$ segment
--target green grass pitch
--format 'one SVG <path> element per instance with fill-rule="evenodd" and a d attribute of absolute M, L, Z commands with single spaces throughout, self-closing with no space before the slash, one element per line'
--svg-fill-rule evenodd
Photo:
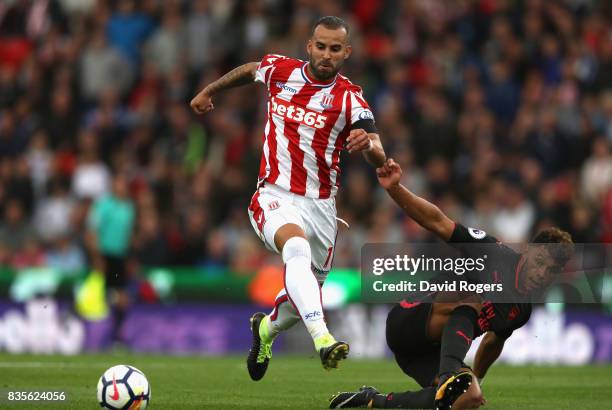
<path fill-rule="evenodd" d="M 0 409 L 98 409 L 95 396 L 97 380 L 105 369 L 116 364 L 131 364 L 141 369 L 147 376 L 152 386 L 151 409 L 197 409 L 210 408 L 263 409 L 280 408 L 303 409 L 326 409 L 328 396 L 339 390 L 352 390 L 364 384 L 370 384 L 386 392 L 414 389 L 417 385 L 405 376 L 391 360 L 347 360 L 339 370 L 328 372 L 323 370 L 317 357 L 290 357 L 279 355 L 273 358 L 265 378 L 259 382 L 250 382 L 243 357 L 210 358 L 206 357 L 181 357 L 138 355 L 88 355 L 69 357 L 0 354 L 0 390 L 4 396 L 9 391 L 50 390 L 67 392 L 68 402 L 61 404 L 8 403 L 5 397 L 0 398 Z M 493 366 L 482 389 L 488 401 L 486 409 L 612 409 L 612 366 L 556 367 L 519 367 Z"/>

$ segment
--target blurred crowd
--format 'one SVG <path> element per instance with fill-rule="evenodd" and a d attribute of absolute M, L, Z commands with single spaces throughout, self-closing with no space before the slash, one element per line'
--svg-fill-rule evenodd
<path fill-rule="evenodd" d="M 508 242 L 526 241 L 541 227 L 556 225 L 571 232 L 576 242 L 612 242 L 612 4 L 594 0 L 455 0 L 358 0 L 352 1 L 284 0 L 3 0 L 0 7 L 0 265 L 15 267 L 50 266 L 73 272 L 88 266 L 87 237 L 91 205 L 112 191 L 114 177 L 126 178 L 135 214 L 130 250 L 130 266 L 190 265 L 248 274 L 272 259 L 251 229 L 246 208 L 256 185 L 266 111 L 264 86 L 251 84 L 216 96 L 214 112 L 199 118 L 190 113 L 188 101 L 203 86 L 238 65 L 272 52 L 306 59 L 305 48 L 313 20 L 323 15 L 338 15 L 350 22 L 353 53 L 342 72 L 363 88 L 388 155 L 403 165 L 405 186 L 435 202 L 454 219 L 485 230 Z M 334 266 L 358 266 L 363 243 L 430 239 L 425 232 L 405 217 L 377 185 L 374 173 L 360 155 L 343 155 L 342 186 L 338 199 L 338 214 L 351 228 L 340 227 Z"/>

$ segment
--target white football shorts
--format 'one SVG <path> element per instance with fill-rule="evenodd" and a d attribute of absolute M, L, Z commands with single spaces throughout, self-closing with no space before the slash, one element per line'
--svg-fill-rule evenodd
<path fill-rule="evenodd" d="M 292 193 L 272 184 L 264 184 L 255 193 L 248 208 L 249 218 L 254 229 L 267 248 L 277 253 L 280 253 L 274 243 L 274 237 L 278 229 L 284 225 L 290 223 L 300 226 L 304 231 L 311 247 L 312 262 L 313 272 L 321 285 L 324 281 L 332 265 L 337 229 L 336 209 L 335 198 L 319 199 L 306 197 Z"/>

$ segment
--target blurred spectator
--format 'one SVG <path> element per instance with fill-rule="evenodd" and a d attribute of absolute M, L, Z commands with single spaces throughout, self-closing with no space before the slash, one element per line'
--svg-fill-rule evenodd
<path fill-rule="evenodd" d="M 581 203 L 576 203 L 572 209 L 571 220 L 571 228 L 573 239 L 576 243 L 583 243 L 596 242 L 597 239 L 595 234 L 596 230 L 594 226 L 595 220 L 589 207 L 585 204 Z"/>
<path fill-rule="evenodd" d="M 0 66 L 0 108 L 7 108 L 10 106 L 12 106 L 17 99 L 20 93 L 19 86 L 17 79 L 17 71 L 8 65 L 4 64 L 5 65 Z M 9 114 L 6 111 L 4 115 Z"/>
<path fill-rule="evenodd" d="M 345 191 L 342 195 L 342 204 L 348 208 L 349 208 L 352 216 L 352 222 L 362 225 L 366 225 L 369 217 L 374 206 L 374 199 L 371 194 L 372 184 L 367 175 L 361 170 L 355 170 L 348 182 Z"/>
<path fill-rule="evenodd" d="M 487 88 L 487 102 L 490 109 L 496 114 L 497 118 L 506 123 L 512 123 L 518 107 L 519 97 L 518 87 L 513 77 L 512 70 L 508 63 L 501 61 L 496 61 L 491 65 L 490 78 L 490 82 Z"/>
<path fill-rule="evenodd" d="M 262 266 L 267 257 L 265 253 L 261 248 L 257 242 L 257 238 L 250 236 L 243 235 L 239 239 L 235 247 L 235 256 L 232 261 L 230 267 L 233 273 L 234 272 L 241 275 L 251 275 L 254 273 L 253 266 Z"/>
<path fill-rule="evenodd" d="M 36 230 L 40 238 L 50 242 L 69 234 L 71 228 L 70 223 L 70 215 L 72 214 L 75 200 L 69 195 L 69 191 L 62 181 L 58 180 L 54 180 L 50 182 L 49 196 L 41 201 L 36 212 L 35 219 L 35 224 Z"/>
<path fill-rule="evenodd" d="M 86 268 L 86 262 L 85 255 L 82 249 L 71 241 L 68 236 L 60 236 L 54 241 L 53 245 L 46 255 L 46 262 L 48 266 L 57 270 L 63 273 L 79 273 Z"/>
<path fill-rule="evenodd" d="M 564 169 L 568 162 L 567 142 L 566 137 L 561 134 L 557 125 L 557 119 L 554 110 L 548 107 L 541 110 L 540 115 L 540 120 L 534 133 L 529 138 L 530 150 L 535 158 L 539 161 L 543 169 L 547 171 L 547 176 L 551 177 L 555 176 Z"/>
<path fill-rule="evenodd" d="M 18 270 L 36 267 L 41 267 L 47 263 L 45 256 L 40 244 L 34 236 L 29 236 L 21 246 L 13 252 L 10 258 L 10 266 L 13 268 Z"/>
<path fill-rule="evenodd" d="M 169 250 L 164 236 L 161 230 L 161 226 L 159 218 L 154 209 L 148 209 L 141 212 L 139 216 L 138 227 L 135 237 L 134 244 L 134 253 L 137 260 L 141 265 L 151 267 L 168 265 L 171 261 L 169 255 Z"/>
<path fill-rule="evenodd" d="M 186 44 L 186 33 L 184 27 L 184 23 L 180 14 L 169 8 L 163 15 L 161 25 L 151 36 L 147 41 L 144 47 L 144 59 L 149 62 L 153 63 L 160 72 L 165 75 L 169 75 L 177 65 L 183 65 L 185 61 L 184 49 Z"/>
<path fill-rule="evenodd" d="M 186 25 L 186 42 L 189 63 L 192 70 L 198 71 L 202 70 L 205 65 L 215 61 L 213 38 L 214 38 L 214 33 L 218 28 L 210 15 L 210 0 L 195 0 L 191 2 L 192 8 L 187 18 Z"/>
<path fill-rule="evenodd" d="M 610 144 L 602 136 L 593 142 L 592 153 L 583 166 L 581 177 L 581 186 L 586 199 L 597 205 L 603 203 L 604 196 L 608 191 L 612 189 L 612 154 L 610 151 Z"/>
<path fill-rule="evenodd" d="M 27 160 L 24 156 L 19 156 L 12 160 L 6 159 L 1 163 L 3 181 L 6 191 L 6 195 L 19 201 L 23 209 L 24 214 L 26 218 L 31 218 L 35 203 L 34 189 Z"/>
<path fill-rule="evenodd" d="M 182 232 L 182 245 L 175 253 L 173 263 L 179 265 L 186 266 L 195 265 L 203 261 L 206 257 L 205 251 L 207 247 L 207 218 L 204 210 L 197 207 L 193 207 L 187 211 Z"/>
<path fill-rule="evenodd" d="M 107 165 L 100 160 L 98 152 L 98 143 L 96 139 L 96 135 L 90 131 L 83 131 L 79 137 L 80 153 L 79 159 L 72 178 L 72 190 L 77 197 L 82 199 L 84 198 L 93 199 L 97 198 L 108 191 L 109 189 L 111 175 Z"/>
<path fill-rule="evenodd" d="M 100 156 L 105 163 L 111 163 L 113 157 L 122 147 L 126 131 L 132 124 L 131 114 L 121 103 L 116 90 L 112 88 L 105 88 L 101 95 L 98 106 L 89 112 L 86 118 L 86 123 L 87 129 L 95 134 L 96 141 L 85 149 Z"/>
<path fill-rule="evenodd" d="M 205 133 L 201 126 L 191 119 L 186 105 L 177 102 L 169 106 L 167 112 L 168 117 L 167 119 L 169 128 L 164 136 L 158 140 L 156 150 L 166 157 L 173 165 L 183 167 L 192 171 L 198 166 L 204 154 L 205 138 Z"/>
<path fill-rule="evenodd" d="M 28 220 L 24 214 L 22 203 L 15 199 L 9 199 L 4 206 L 4 211 L 2 224 L 0 226 L 0 243 L 12 251 L 16 251 L 22 248 L 24 248 L 27 242 L 35 239 L 35 232 Z"/>
<path fill-rule="evenodd" d="M 532 204 L 525 196 L 520 185 L 513 181 L 506 181 L 501 201 L 498 205 L 498 211 L 494 214 L 492 222 L 493 226 L 493 231 L 499 232 L 499 240 L 506 241 L 512 243 L 516 243 L 528 241 L 532 226 L 535 222 L 535 210 Z"/>
<path fill-rule="evenodd" d="M 421 96 L 417 98 L 420 110 L 420 114 L 415 126 L 414 139 L 414 147 L 417 163 L 422 166 L 428 162 L 428 160 L 435 156 L 442 156 L 446 159 L 450 159 L 455 155 L 456 141 L 456 134 L 453 115 L 448 102 L 437 93 L 423 92 Z"/>
<path fill-rule="evenodd" d="M 13 157 L 19 154 L 19 145 L 16 126 L 16 120 L 14 112 L 8 109 L 1 112 L 0 119 L 0 158 Z"/>
<path fill-rule="evenodd" d="M 150 35 L 154 28 L 154 24 L 150 16 L 141 13 L 136 10 L 136 5 L 134 0 L 119 0 L 115 11 L 109 20 L 106 28 L 109 41 L 115 47 L 135 66 L 138 64 L 140 57 L 140 47 L 144 40 Z"/>
<path fill-rule="evenodd" d="M 245 10 L 246 14 L 245 18 L 244 39 L 246 44 L 249 49 L 260 50 L 265 45 L 268 29 L 268 25 L 265 18 L 264 1 L 260 0 L 254 0 L 245 3 Z"/>
<path fill-rule="evenodd" d="M 205 257 L 201 263 L 201 266 L 208 269 L 219 270 L 226 268 L 228 264 L 229 260 L 227 249 L 227 241 L 222 232 L 215 230 L 209 234 L 206 244 Z"/>
<path fill-rule="evenodd" d="M 74 149 L 77 131 L 79 125 L 79 121 L 75 121 L 79 113 L 73 97 L 73 93 L 70 87 L 64 86 L 58 86 L 53 89 L 51 96 L 50 108 L 42 110 L 42 124 L 44 128 L 48 133 L 50 138 L 50 145 L 54 148 L 66 147 L 69 149 Z"/>
<path fill-rule="evenodd" d="M 53 153 L 48 144 L 48 134 L 43 130 L 37 130 L 32 136 L 29 148 L 26 154 L 27 163 L 30 170 L 30 174 L 35 194 L 37 198 L 41 198 L 46 191 L 46 185 L 49 177 L 53 169 Z"/>
<path fill-rule="evenodd" d="M 83 50 L 81 58 L 81 65 L 80 69 L 81 77 L 81 89 L 84 97 L 90 100 L 98 100 L 103 90 L 111 86 L 120 94 L 124 94 L 127 90 L 131 82 L 132 72 L 129 63 L 118 51 L 108 45 L 106 41 L 105 33 L 101 29 L 92 34 L 87 46 Z"/>

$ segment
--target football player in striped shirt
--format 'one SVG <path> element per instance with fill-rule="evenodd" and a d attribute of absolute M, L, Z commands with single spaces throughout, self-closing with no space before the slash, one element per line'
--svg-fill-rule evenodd
<path fill-rule="evenodd" d="M 386 156 L 374 124 L 374 117 L 358 86 L 339 73 L 344 62 L 351 54 L 348 25 L 338 17 L 328 16 L 320 19 L 314 24 L 311 37 L 306 46 L 308 61 L 272 54 L 265 55 L 259 62 L 251 62 L 238 67 L 205 87 L 191 100 L 191 108 L 200 115 L 214 109 L 212 97 L 223 90 L 256 82 L 261 83 L 267 88 L 267 121 L 264 132 L 264 143 L 257 187 L 248 210 L 254 230 L 269 249 L 282 255 L 285 267 L 284 287 L 277 296 L 275 306 L 270 314 L 256 313 L 251 318 L 253 341 L 247 361 L 249 373 L 253 381 L 264 377 L 271 355 L 272 343 L 279 333 L 302 321 L 310 334 L 325 369 L 337 368 L 339 361 L 347 357 L 350 345 L 334 338 L 328 329 L 324 317 L 320 287 L 332 266 L 337 228 L 335 197 L 339 184 L 341 151 L 361 152 L 367 161 L 375 167 L 383 166 Z"/>

